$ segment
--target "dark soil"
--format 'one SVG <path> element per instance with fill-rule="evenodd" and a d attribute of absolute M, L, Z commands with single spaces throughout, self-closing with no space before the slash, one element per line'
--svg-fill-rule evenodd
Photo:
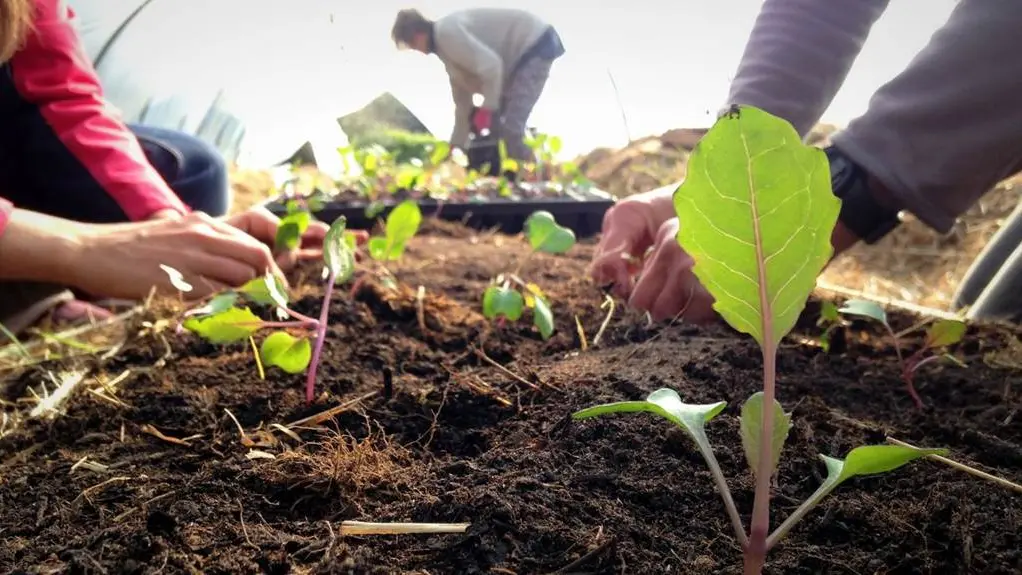
<path fill-rule="evenodd" d="M 39 573 L 354 573 L 463 574 L 630 573 L 740 573 L 740 555 L 709 474 L 687 438 L 660 419 L 636 414 L 575 423 L 569 413 L 598 402 L 641 398 L 666 385 L 693 402 L 728 401 L 728 409 L 708 426 L 711 437 L 742 513 L 751 510 L 752 485 L 738 439 L 738 407 L 760 384 L 761 359 L 755 342 L 724 327 L 647 326 L 642 319 L 617 311 L 598 347 L 590 345 L 604 317 L 603 296 L 583 275 L 592 248 L 580 245 L 570 257 L 536 256 L 523 271 L 552 297 L 559 331 L 546 343 L 531 329 L 529 320 L 492 328 L 477 314 L 486 281 L 523 255 L 522 240 L 433 225 L 429 236 L 415 239 L 404 262 L 393 268 L 403 287 L 396 293 L 367 280 L 352 300 L 347 289 L 334 301 L 318 399 L 311 408 L 304 405 L 303 378 L 271 370 L 262 382 L 246 347 L 218 348 L 166 331 L 172 355 L 158 338 L 142 339 L 102 369 L 111 375 L 133 372 L 117 393 L 120 407 L 81 390 L 56 421 L 31 423 L 0 441 L 0 571 Z M 1019 332 L 1003 327 L 971 328 L 967 341 L 953 351 L 969 365 L 929 364 L 916 379 L 927 410 L 917 412 L 900 381 L 894 351 L 871 326 L 856 324 L 838 337 L 830 354 L 800 338 L 817 335 L 813 306 L 779 353 L 779 397 L 796 421 L 784 452 L 773 502 L 774 525 L 820 484 L 823 471 L 818 454 L 842 456 L 855 446 L 883 441 L 886 434 L 917 445 L 949 447 L 951 457 L 1017 482 L 1022 480 Z M 1022 572 L 1022 495 L 932 461 L 920 461 L 884 476 L 850 481 L 815 510 L 770 556 L 769 574 L 1012 574 Z M 465 534 L 341 537 L 342 520 L 472 523 Z M 300 429 L 301 443 L 273 428 L 350 401 L 351 407 L 316 429 Z M 16 402 L 41 375 L 29 372 L 7 387 L 4 399 Z M 303 313 L 319 312 L 312 293 L 297 306 Z M 515 377 L 479 358 L 472 349 L 481 348 Z M 418 286 L 425 288 L 421 326 L 415 298 Z M 572 317 L 577 316 L 590 346 L 584 351 Z M 917 318 L 894 315 L 896 330 L 910 326 Z M 85 457 L 107 469 L 72 466 Z M 245 443 L 229 413 L 247 430 Z M 274 459 L 247 456 L 253 451 L 274 454 Z"/>

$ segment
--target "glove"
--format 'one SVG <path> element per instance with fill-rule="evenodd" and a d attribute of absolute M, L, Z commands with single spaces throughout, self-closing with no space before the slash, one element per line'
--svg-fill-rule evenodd
<path fill-rule="evenodd" d="M 481 132 L 484 130 L 490 129 L 492 122 L 492 111 L 486 108 L 477 108 L 473 114 L 472 123 L 477 132 Z"/>

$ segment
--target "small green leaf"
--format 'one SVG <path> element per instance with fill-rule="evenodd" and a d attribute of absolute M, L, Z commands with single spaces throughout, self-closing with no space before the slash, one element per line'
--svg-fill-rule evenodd
<path fill-rule="evenodd" d="M 562 139 L 558 136 L 551 136 L 547 141 L 548 146 L 550 153 L 554 155 L 559 154 L 562 148 Z"/>
<path fill-rule="evenodd" d="M 854 477 L 881 474 L 894 470 L 916 459 L 930 455 L 946 455 L 947 449 L 924 449 L 895 445 L 874 445 L 855 448 L 843 460 L 821 455 L 828 471 L 828 475 L 824 484 L 832 489 L 845 481 Z"/>
<path fill-rule="evenodd" d="M 508 287 L 494 286 L 490 286 L 484 291 L 483 302 L 483 312 L 485 317 L 492 320 L 500 316 L 506 317 L 509 321 L 517 321 L 523 313 L 524 307 L 524 297 L 517 291 Z"/>
<path fill-rule="evenodd" d="M 544 340 L 548 339 L 554 333 L 554 321 L 552 312 L 547 301 L 541 297 L 532 297 L 534 305 L 533 310 L 534 323 Z"/>
<path fill-rule="evenodd" d="M 288 304 L 288 297 L 286 288 L 282 279 L 276 276 L 271 272 L 268 271 L 264 276 L 251 280 L 242 286 L 239 291 L 247 296 L 251 300 L 256 303 L 263 305 L 273 305 L 279 307 L 286 308 Z"/>
<path fill-rule="evenodd" d="M 190 310 L 185 313 L 185 317 L 196 316 L 212 315 L 221 313 L 235 306 L 239 298 L 237 292 L 229 291 L 217 295 L 212 298 L 203 306 Z"/>
<path fill-rule="evenodd" d="M 217 344 L 244 341 L 257 331 L 261 326 L 262 320 L 247 308 L 232 307 L 222 312 L 201 317 L 191 317 L 183 322 L 183 327 L 199 335 L 211 343 Z"/>
<path fill-rule="evenodd" d="M 821 149 L 804 144 L 790 122 L 753 107 L 740 107 L 733 113 L 722 116 L 704 136 L 689 157 L 686 178 L 673 195 L 673 204 L 681 225 L 676 240 L 695 261 L 692 271 L 714 298 L 713 308 L 735 329 L 752 336 L 761 347 L 774 346 L 793 328 L 822 270 L 833 253 L 830 238 L 838 217 L 840 202 L 832 193 L 828 160 Z"/>
<path fill-rule="evenodd" d="M 193 291 L 193 286 L 186 281 L 183 275 L 179 270 L 163 264 L 160 264 L 160 268 L 167 274 L 171 284 L 176 289 L 182 292 L 187 293 Z"/>
<path fill-rule="evenodd" d="M 967 327 L 965 323 L 958 320 L 943 319 L 936 322 L 927 330 L 926 339 L 926 347 L 931 349 L 951 345 L 960 342 L 965 334 Z"/>
<path fill-rule="evenodd" d="M 758 473 L 760 458 L 760 446 L 764 403 L 764 392 L 756 392 L 742 405 L 740 426 L 742 442 L 748 464 L 754 474 Z M 780 403 L 775 398 L 773 418 L 772 459 L 770 470 L 771 476 L 777 467 L 782 449 L 789 433 L 791 424 L 790 415 L 785 413 Z"/>
<path fill-rule="evenodd" d="M 318 212 L 322 210 L 325 205 L 325 201 L 322 197 L 318 195 L 314 195 L 306 199 L 306 203 L 309 211 L 312 212 Z"/>
<path fill-rule="evenodd" d="M 448 142 L 443 141 L 439 141 L 434 144 L 434 147 L 429 160 L 429 163 L 434 166 L 438 165 L 447 159 L 450 154 L 450 146 Z"/>
<path fill-rule="evenodd" d="M 311 360 L 312 349 L 310 341 L 306 338 L 298 339 L 285 332 L 274 332 L 263 340 L 260 350 L 260 357 L 265 364 L 275 366 L 290 374 L 297 374 L 303 372 L 308 366 Z"/>
<path fill-rule="evenodd" d="M 685 430 L 704 454 L 712 452 L 705 430 L 705 424 L 711 420 L 727 406 L 725 402 L 710 404 L 684 404 L 675 390 L 662 388 L 653 392 L 643 401 L 629 401 L 604 404 L 581 410 L 573 414 L 573 419 L 579 420 L 608 414 L 646 412 L 659 415 Z"/>
<path fill-rule="evenodd" d="M 308 228 L 312 216 L 306 211 L 296 211 L 288 214 L 281 219 L 277 229 L 276 240 L 276 246 L 279 248 L 284 248 L 289 250 L 297 248 L 300 244 L 302 236 Z"/>
<path fill-rule="evenodd" d="M 346 220 L 345 216 L 339 216 L 331 225 L 324 238 L 324 262 L 328 274 L 333 274 L 335 285 L 344 283 L 354 275 L 355 267 L 355 255 L 354 250 L 355 238 L 346 231 Z"/>
<path fill-rule="evenodd" d="M 538 211 L 531 214 L 526 221 L 524 226 L 526 236 L 533 249 L 544 252 L 557 254 L 564 253 L 574 246 L 576 239 L 575 233 L 570 229 L 559 225 L 552 214 L 547 211 Z"/>
<path fill-rule="evenodd" d="M 375 237 L 371 239 L 368 246 L 370 255 L 373 259 L 384 261 L 397 260 L 402 256 L 407 243 L 417 232 L 422 220 L 421 209 L 414 200 L 406 200 L 397 205 L 387 217 L 384 237 Z"/>
<path fill-rule="evenodd" d="M 885 311 L 881 305 L 873 301 L 858 299 L 852 299 L 846 301 L 844 305 L 839 309 L 840 314 L 851 315 L 875 320 L 886 326 L 888 322 L 887 316 Z"/>
<path fill-rule="evenodd" d="M 840 316 L 837 305 L 830 301 L 823 301 L 821 305 L 820 316 L 821 322 L 831 323 L 835 323 L 840 320 Z"/>
<path fill-rule="evenodd" d="M 364 211 L 365 215 L 368 219 L 375 219 L 378 215 L 384 211 L 386 207 L 385 203 L 379 200 L 376 200 L 369 203 L 366 207 Z"/>

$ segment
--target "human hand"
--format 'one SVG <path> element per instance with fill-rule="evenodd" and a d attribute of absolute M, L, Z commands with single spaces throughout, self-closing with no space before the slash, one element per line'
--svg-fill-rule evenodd
<path fill-rule="evenodd" d="M 604 215 L 600 240 L 590 268 L 590 275 L 598 284 L 612 288 L 612 293 L 619 298 L 628 299 L 632 293 L 634 277 L 641 267 L 647 251 L 652 247 L 661 223 L 673 216 L 673 208 L 661 198 L 670 191 L 669 186 L 627 198 L 613 205 Z"/>
<path fill-rule="evenodd" d="M 187 298 L 200 298 L 231 287 L 237 287 L 269 271 L 283 279 L 283 272 L 275 261 L 269 245 L 256 236 L 265 237 L 269 222 L 264 216 L 252 214 L 235 216 L 237 225 L 197 212 L 175 219 L 155 220 L 125 224 L 84 226 L 75 239 L 78 253 L 71 260 L 68 278 L 73 285 L 95 296 L 129 299 L 139 299 L 147 296 L 153 288 L 165 293 L 174 290 L 160 264 L 176 269 L 194 289 L 187 294 Z"/>
<path fill-rule="evenodd" d="M 655 321 L 679 317 L 690 323 L 707 323 L 717 318 L 716 312 L 712 307 L 714 300 L 692 271 L 694 259 L 682 249 L 677 240 L 679 218 L 672 218 L 660 226 L 651 249 L 628 301 L 629 307 L 648 312 Z"/>

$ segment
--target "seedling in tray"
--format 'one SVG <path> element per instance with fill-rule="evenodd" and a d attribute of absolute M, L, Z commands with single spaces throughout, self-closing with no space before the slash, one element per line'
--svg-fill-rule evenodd
<path fill-rule="evenodd" d="M 853 299 L 847 301 L 838 311 L 842 314 L 873 320 L 880 323 L 890 335 L 901 366 L 901 377 L 917 408 L 923 408 L 923 403 L 914 385 L 914 375 L 921 366 L 942 359 L 947 359 L 961 366 L 961 362 L 949 354 L 935 352 L 940 349 L 960 342 L 965 333 L 967 325 L 962 321 L 950 319 L 940 319 L 931 324 L 926 333 L 923 346 L 907 358 L 903 356 L 902 344 L 898 335 L 889 324 L 885 310 L 877 303 L 869 300 Z"/>
<path fill-rule="evenodd" d="M 822 151 L 804 145 L 790 124 L 754 107 L 734 107 L 714 125 L 690 156 L 687 180 L 675 191 L 674 204 L 681 223 L 677 241 L 695 259 L 694 273 L 715 299 L 714 308 L 734 328 L 753 337 L 761 348 L 763 360 L 763 387 L 743 404 L 740 415 L 740 435 L 747 461 L 756 479 L 750 530 L 746 532 L 705 430 L 705 425 L 724 410 L 726 403 L 688 404 L 671 388 L 658 389 L 642 401 L 627 401 L 597 406 L 574 413 L 575 420 L 613 413 L 646 412 L 657 414 L 685 430 L 709 467 L 743 552 L 745 575 L 760 575 L 769 550 L 829 494 L 852 477 L 888 472 L 920 457 L 944 451 L 891 445 L 875 445 L 853 448 L 844 459 L 821 456 L 827 472 L 824 482 L 782 523 L 770 533 L 769 508 L 771 481 L 791 425 L 791 417 L 776 399 L 776 355 L 779 342 L 793 327 L 815 284 L 816 278 L 832 254 L 830 238 L 841 205 L 831 192 L 828 164 Z"/>
<path fill-rule="evenodd" d="M 274 331 L 264 338 L 258 352 L 262 362 L 293 374 L 306 372 L 306 401 L 311 404 L 314 395 L 317 370 L 328 325 L 329 308 L 334 286 L 349 280 L 355 272 L 355 236 L 346 232 L 346 220 L 342 217 L 333 222 L 325 237 L 323 250 L 325 289 L 319 318 L 308 317 L 289 308 L 288 294 L 281 280 L 272 274 L 252 280 L 236 290 L 231 290 L 214 295 L 201 306 L 186 312 L 182 327 L 215 344 L 227 344 L 251 340 L 256 332 L 269 329 Z M 274 306 L 278 319 L 274 321 L 260 319 L 245 303 Z M 163 266 L 175 287 L 185 293 L 192 289 L 177 270 Z M 290 331 L 302 332 L 301 336 L 295 337 Z"/>
<path fill-rule="evenodd" d="M 524 226 L 525 235 L 532 249 L 526 257 L 521 260 L 512 272 L 498 275 L 484 292 L 482 302 L 484 316 L 491 320 L 496 319 L 501 322 L 508 320 L 518 321 L 527 307 L 532 309 L 534 322 L 543 339 L 548 339 L 554 332 L 554 320 L 548 299 L 537 284 L 524 281 L 520 276 L 520 271 L 533 254 L 539 252 L 562 254 L 571 249 L 576 243 L 575 233 L 570 229 L 559 225 L 551 213 L 544 211 L 538 211 L 531 214 L 526 220 Z"/>

